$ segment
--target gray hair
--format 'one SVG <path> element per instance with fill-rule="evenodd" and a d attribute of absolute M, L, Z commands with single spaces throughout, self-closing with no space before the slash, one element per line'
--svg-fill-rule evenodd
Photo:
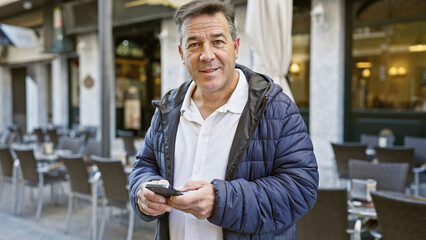
<path fill-rule="evenodd" d="M 177 26 L 177 30 L 180 46 L 182 43 L 182 25 L 185 20 L 192 17 L 206 14 L 209 15 L 213 15 L 217 13 L 223 13 L 228 23 L 230 33 L 233 41 L 235 41 L 237 37 L 237 31 L 235 23 L 235 18 L 234 9 L 233 5 L 230 0 L 195 0 L 181 6 L 177 9 L 174 16 L 174 20 Z"/>

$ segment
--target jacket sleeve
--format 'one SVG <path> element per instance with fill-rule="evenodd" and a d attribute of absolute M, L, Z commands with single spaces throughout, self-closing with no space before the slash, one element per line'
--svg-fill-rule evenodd
<path fill-rule="evenodd" d="M 318 185 L 318 172 L 312 144 L 307 132 L 306 127 L 294 103 L 290 102 L 285 112 L 278 129 L 272 130 L 278 134 L 272 141 L 268 140 L 252 141 L 248 146 L 258 152 L 262 152 L 264 158 L 272 157 L 272 162 L 271 172 L 267 176 L 251 180 L 240 178 L 231 181 L 213 180 L 214 187 L 216 191 L 215 209 L 213 214 L 208 220 L 214 224 L 235 232 L 253 234 L 284 231 L 294 224 L 297 220 L 311 209 L 315 204 Z M 249 176 L 257 171 L 253 167 L 264 167 L 262 159 L 259 164 L 253 163 L 246 170 L 243 164 L 254 160 L 249 159 L 241 163 L 238 171 L 246 171 L 245 175 Z M 266 131 L 271 131 L 270 127 L 265 127 Z M 246 158 L 253 157 L 249 153 Z M 275 125 L 270 122 L 265 125 Z M 245 153 L 254 151 L 250 149 Z M 272 148 L 266 142 L 274 146 Z"/>
<path fill-rule="evenodd" d="M 142 183 L 151 181 L 164 179 L 160 174 L 160 172 L 155 155 L 153 144 L 155 137 L 156 132 L 159 129 L 160 125 L 158 109 L 157 109 L 152 119 L 150 128 L 148 130 L 145 136 L 145 142 L 143 147 L 138 153 L 131 173 L 129 178 L 130 196 L 130 202 L 136 214 L 142 219 L 146 221 L 151 221 L 155 220 L 161 216 L 149 216 L 143 213 L 139 210 L 137 194 Z"/>

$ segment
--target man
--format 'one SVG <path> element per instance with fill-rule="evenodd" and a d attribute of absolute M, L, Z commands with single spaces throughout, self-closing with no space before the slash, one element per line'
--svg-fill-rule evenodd
<path fill-rule="evenodd" d="M 139 153 L 130 177 L 131 202 L 136 213 L 147 222 L 157 219 L 156 239 L 296 239 L 295 221 L 310 210 L 315 203 L 318 184 L 318 172 L 312 145 L 304 123 L 295 105 L 270 78 L 235 63 L 237 58 L 240 40 L 236 32 L 233 9 L 229 0 L 195 0 L 177 9 L 175 16 L 179 39 L 178 49 L 183 62 L 193 79 L 180 87 L 167 93 L 160 102 L 154 103 L 157 108 L 145 139 L 145 145 Z M 170 184 L 185 194 L 167 199 L 145 188 L 147 183 L 159 183 Z"/>

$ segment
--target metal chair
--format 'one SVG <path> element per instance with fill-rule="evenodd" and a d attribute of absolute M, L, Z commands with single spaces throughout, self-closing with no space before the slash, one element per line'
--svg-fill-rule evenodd
<path fill-rule="evenodd" d="M 80 152 L 80 150 L 83 140 L 79 138 L 63 137 L 60 141 L 59 147 L 57 148 L 62 149 L 69 150 L 73 153 L 71 154 L 79 154 Z"/>
<path fill-rule="evenodd" d="M 103 158 L 95 156 L 91 156 L 92 159 L 95 165 L 96 164 L 100 171 L 103 184 L 102 218 L 99 233 L 99 239 L 102 239 L 105 228 L 107 218 L 106 213 L 106 207 L 108 206 L 117 207 L 121 209 L 125 209 L 129 211 L 129 223 L 128 227 L 127 240 L 130 240 L 132 237 L 134 222 L 134 212 L 130 204 L 128 185 L 128 179 L 125 172 L 121 161 L 117 160 L 113 160 L 108 158 Z"/>
<path fill-rule="evenodd" d="M 355 160 L 349 160 L 349 173 L 351 179 L 373 179 L 377 181 L 376 190 L 385 190 L 390 191 L 403 192 L 405 187 L 409 167 L 408 163 L 382 163 L 384 162 L 374 163 L 365 161 Z"/>
<path fill-rule="evenodd" d="M 99 156 L 101 155 L 101 142 L 95 139 L 89 139 L 87 142 L 86 150 L 85 154 L 88 158 L 89 157 L 92 155 Z"/>
<path fill-rule="evenodd" d="M 408 148 L 413 148 L 414 150 L 414 166 L 413 170 L 414 176 L 414 195 L 418 196 L 419 194 L 420 186 L 420 182 L 422 182 L 426 181 L 426 138 L 414 137 L 409 136 L 405 136 L 404 139 L 404 146 Z"/>
<path fill-rule="evenodd" d="M 377 215 L 381 233 L 383 239 L 389 240 L 412 239 L 426 239 L 426 219 L 425 215 L 426 211 L 426 199 L 394 193 L 377 191 L 378 192 L 372 192 L 371 194 Z"/>
<path fill-rule="evenodd" d="M 45 142 L 45 133 L 43 129 L 44 128 L 35 128 L 34 130 L 33 128 L 33 133 L 36 137 L 37 138 L 37 142 L 40 143 Z"/>
<path fill-rule="evenodd" d="M 9 148 L 4 147 L 0 147 L 0 162 L 2 171 L 0 191 L 0 198 L 2 195 L 4 186 L 3 185 L 4 183 L 8 183 L 12 184 L 12 212 L 15 213 L 16 207 L 18 188 L 18 183 L 17 179 L 18 175 L 18 171 L 19 161 L 15 160 L 12 155 L 9 149 Z"/>
<path fill-rule="evenodd" d="M 366 151 L 367 145 L 363 144 L 355 143 L 345 143 L 343 144 L 331 143 L 333 150 L 335 158 L 337 169 L 338 174 L 340 178 L 348 179 L 349 177 L 349 168 L 348 163 L 350 159 L 366 160 L 367 158 Z"/>
<path fill-rule="evenodd" d="M 349 224 L 348 220 L 347 205 L 347 193 L 346 189 L 319 189 L 317 193 L 317 201 L 312 210 L 298 220 L 296 224 L 297 228 L 297 240 L 310 240 L 314 239 L 319 240 L 340 240 L 349 238 L 348 229 Z M 356 224 L 357 228 L 354 232 L 355 239 L 360 239 L 360 223 Z"/>
<path fill-rule="evenodd" d="M 130 157 L 132 157 L 136 156 L 137 151 L 134 145 L 135 140 L 134 133 L 131 131 L 129 131 L 117 130 L 117 135 L 122 138 L 123 141 L 126 154 L 126 164 L 129 164 L 130 162 Z"/>
<path fill-rule="evenodd" d="M 361 134 L 360 137 L 360 142 L 364 144 L 367 144 L 369 148 L 373 148 L 378 146 L 383 147 L 390 147 L 394 145 L 395 137 L 393 136 L 384 136 L 365 134 Z"/>
<path fill-rule="evenodd" d="M 49 141 L 52 142 L 53 142 L 54 146 L 57 147 L 59 143 L 59 141 L 60 135 L 58 133 L 56 128 L 52 128 L 54 129 L 47 129 L 46 132 L 46 136 L 48 136 Z"/>
<path fill-rule="evenodd" d="M 91 227 L 91 235 L 93 240 L 95 240 L 97 236 L 97 211 L 98 201 L 101 197 L 101 193 L 98 189 L 98 180 L 101 174 L 95 174 L 91 177 L 82 156 L 80 155 L 71 155 L 67 156 L 61 156 L 59 160 L 64 163 L 68 176 L 69 185 L 70 187 L 68 199 L 68 211 L 66 219 L 66 224 L 65 231 L 69 233 L 69 228 L 71 220 L 72 214 L 73 203 L 74 199 L 78 199 L 87 201 L 91 202 L 92 206 Z"/>
<path fill-rule="evenodd" d="M 414 182 L 413 165 L 414 167 L 414 149 L 412 148 L 408 148 L 397 146 L 393 147 L 389 147 L 385 148 L 381 147 L 375 147 L 375 150 L 377 158 L 379 162 L 405 162 L 409 164 L 409 171 L 407 177 L 407 184 L 410 184 Z"/>
<path fill-rule="evenodd" d="M 32 149 L 28 150 L 20 150 L 14 149 L 15 152 L 19 161 L 19 165 L 22 173 L 21 178 L 20 185 L 21 183 L 20 189 L 21 193 L 20 202 L 18 213 L 21 211 L 23 203 L 23 191 L 24 185 L 38 189 L 38 198 L 37 203 L 36 218 L 39 219 L 40 218 L 43 205 L 44 194 L 43 187 L 46 185 L 52 185 L 66 181 L 65 175 L 59 171 L 54 171 L 57 169 L 57 165 L 38 166 L 37 161 L 34 155 L 34 151 Z"/>

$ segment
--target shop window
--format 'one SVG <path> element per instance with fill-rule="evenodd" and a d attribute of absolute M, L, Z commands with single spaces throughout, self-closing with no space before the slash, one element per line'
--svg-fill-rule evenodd
<path fill-rule="evenodd" d="M 391 109 L 419 111 L 426 111 L 426 31 L 424 26 L 426 26 L 426 21 L 416 21 L 414 22 L 405 22 L 357 27 L 353 29 L 353 49 L 352 54 L 353 58 L 351 90 L 352 88 L 352 109 Z"/>

